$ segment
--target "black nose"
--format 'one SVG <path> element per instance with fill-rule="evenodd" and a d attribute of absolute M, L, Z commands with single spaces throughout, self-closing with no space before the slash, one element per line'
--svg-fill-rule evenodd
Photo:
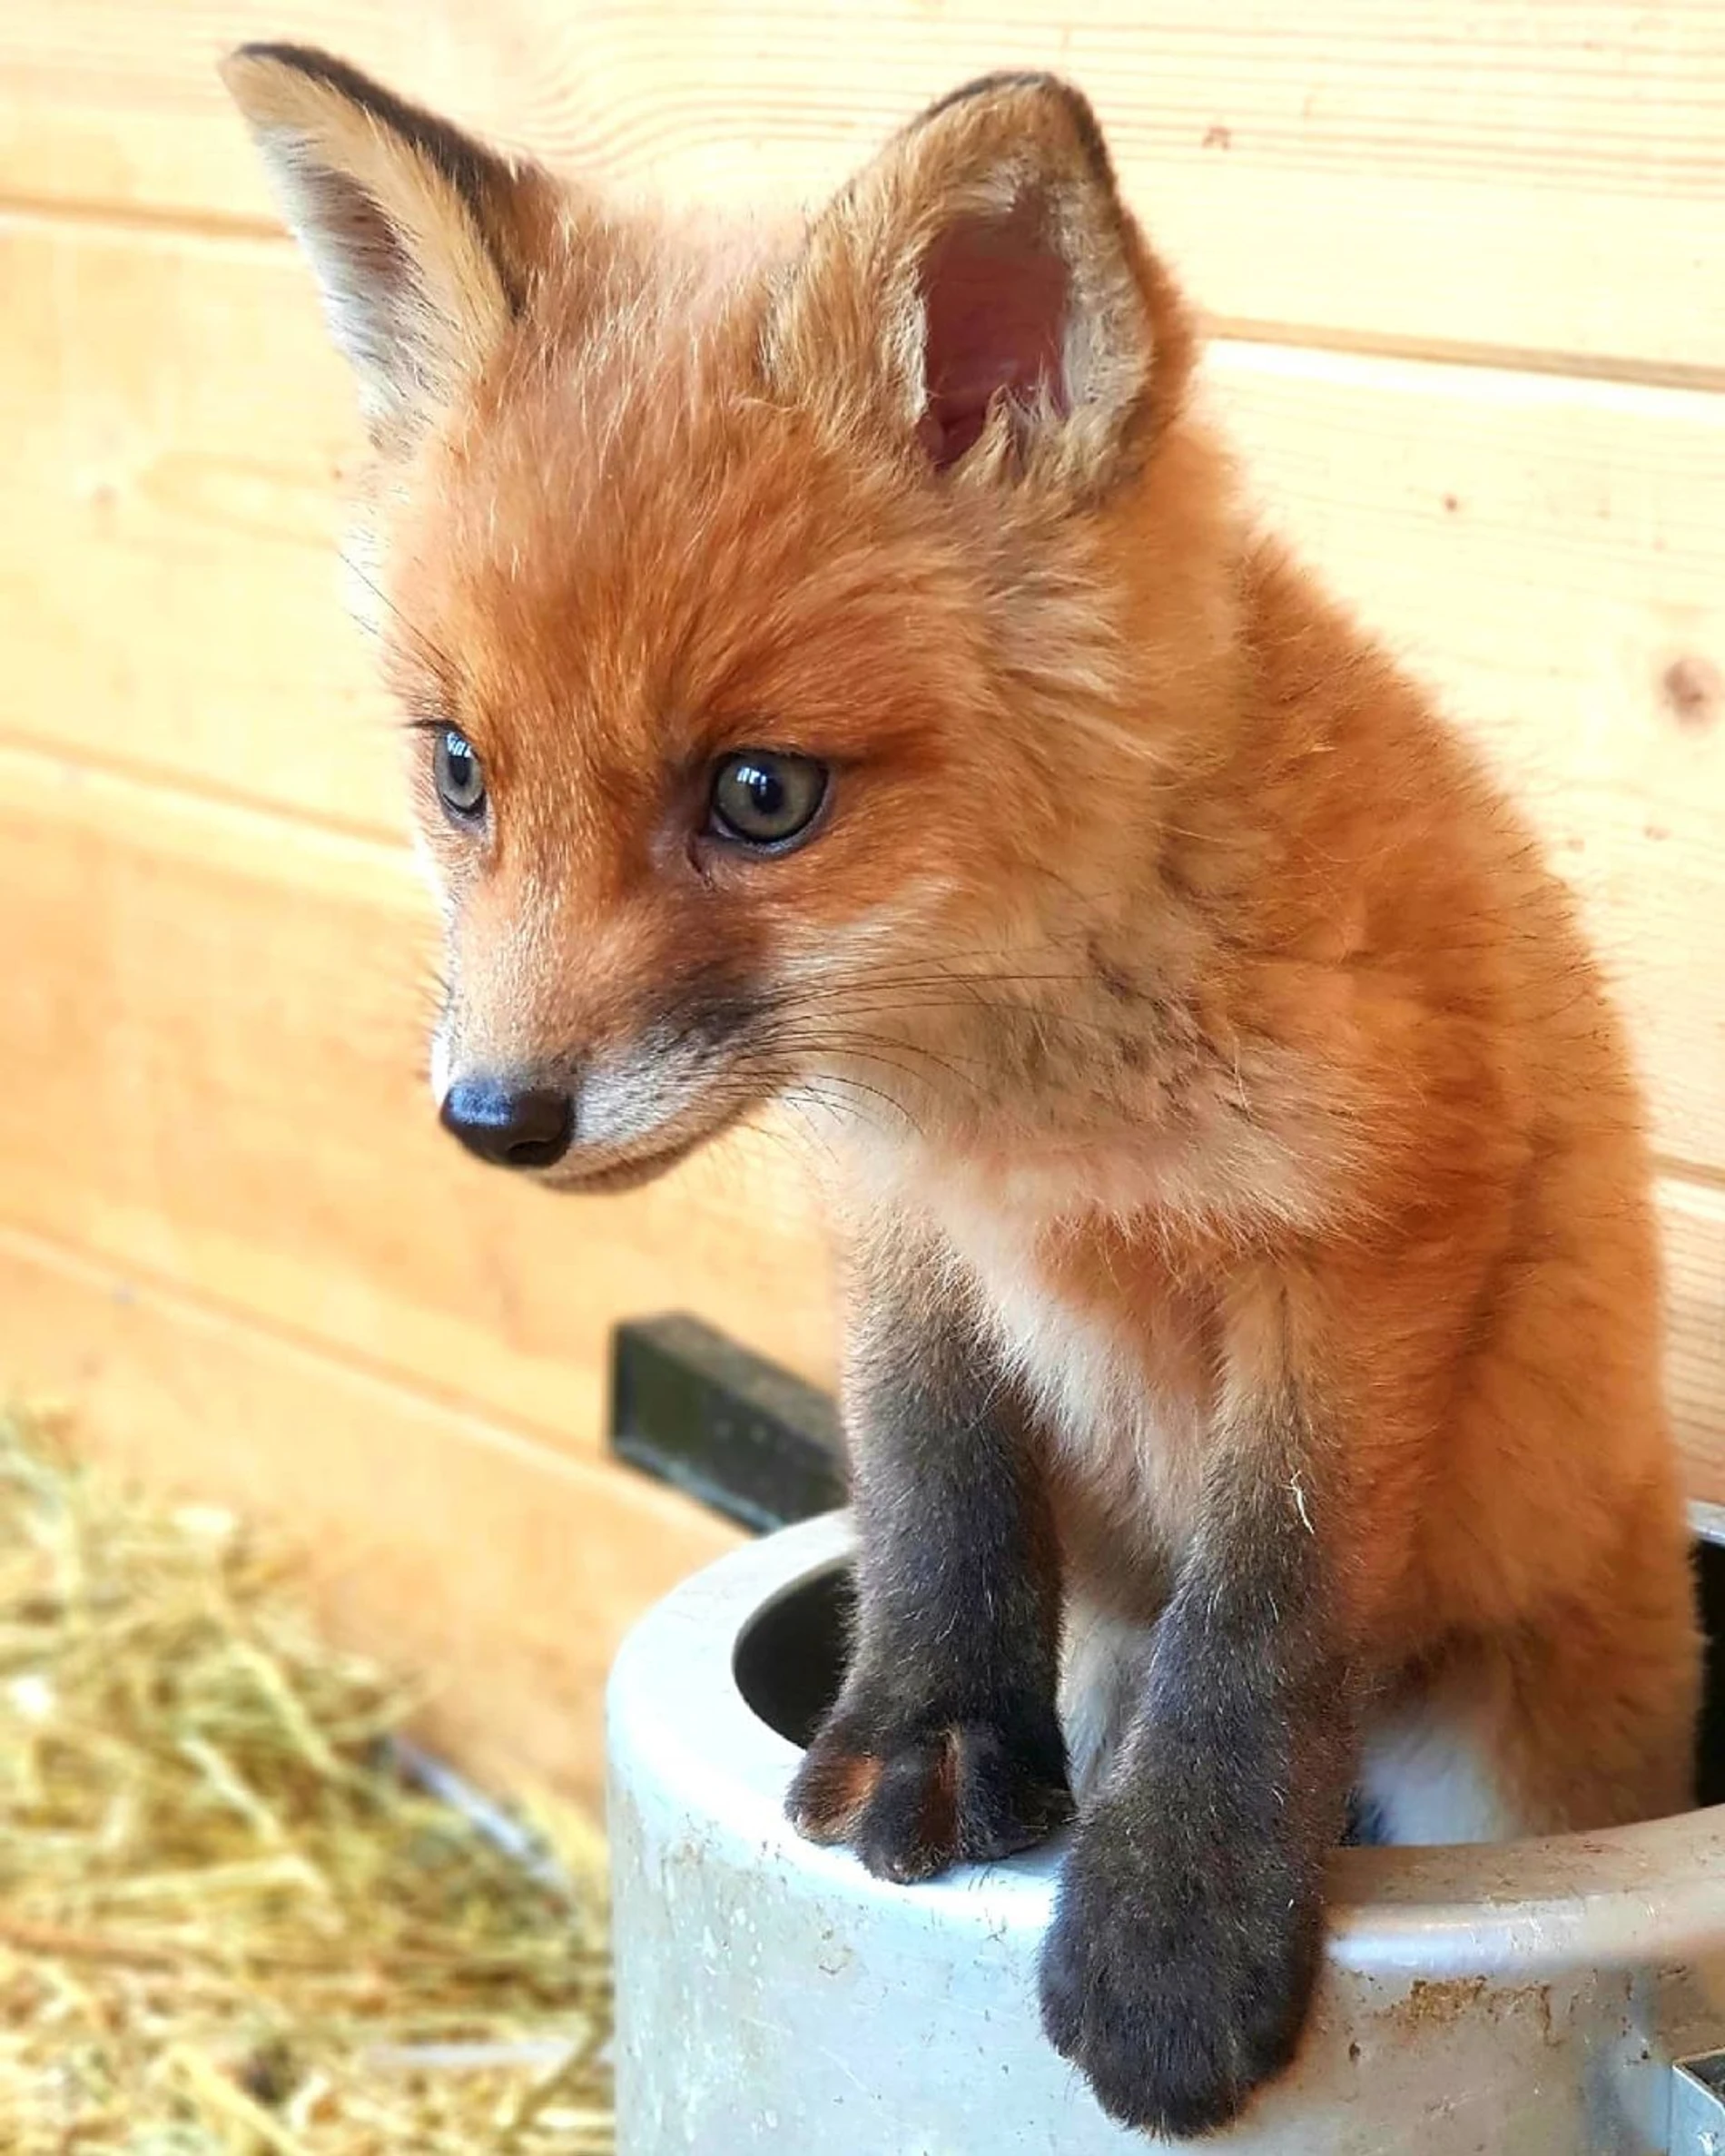
<path fill-rule="evenodd" d="M 470 1152 L 495 1165 L 520 1168 L 546 1167 L 558 1160 L 567 1152 L 573 1134 L 573 1103 L 566 1090 L 516 1084 L 490 1078 L 458 1078 L 446 1095 L 439 1115 L 443 1124 Z"/>

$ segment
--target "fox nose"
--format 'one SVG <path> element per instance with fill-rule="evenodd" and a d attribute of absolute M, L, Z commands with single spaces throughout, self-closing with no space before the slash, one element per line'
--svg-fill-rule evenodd
<path fill-rule="evenodd" d="M 562 1158 L 570 1145 L 574 1125 L 573 1100 L 567 1090 L 482 1077 L 459 1078 L 450 1086 L 440 1108 L 440 1122 L 474 1155 L 495 1165 L 515 1168 L 545 1167 Z"/>

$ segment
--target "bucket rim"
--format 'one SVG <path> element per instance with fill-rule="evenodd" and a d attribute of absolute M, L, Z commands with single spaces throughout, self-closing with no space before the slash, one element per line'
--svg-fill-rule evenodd
<path fill-rule="evenodd" d="M 872 1878 L 849 1852 L 803 1843 L 784 1816 L 784 1795 L 801 1751 L 757 1716 L 739 1688 L 734 1664 L 743 1636 L 774 1607 L 850 1559 L 855 1546 L 850 1514 L 840 1511 L 789 1526 L 724 1554 L 681 1583 L 640 1618 L 623 1642 L 606 1690 L 607 1752 L 613 1801 L 641 1802 L 648 1785 L 701 1836 L 705 1855 L 819 1873 L 823 1893 L 895 1899 L 935 1922 L 1040 1928 L 1050 1917 L 1064 1840 L 987 1866 L 960 1866 L 937 1880 L 903 1887 Z M 1625 1826 L 1497 1844 L 1336 1850 L 1330 1871 L 1328 1957 L 1333 1965 L 1364 1974 L 1418 1978 L 1557 1973 L 1583 1964 L 1627 1967 L 1681 1960 L 1725 1934 L 1725 1804 Z M 1697 1538 L 1725 1545 L 1725 1506 L 1690 1506 Z"/>

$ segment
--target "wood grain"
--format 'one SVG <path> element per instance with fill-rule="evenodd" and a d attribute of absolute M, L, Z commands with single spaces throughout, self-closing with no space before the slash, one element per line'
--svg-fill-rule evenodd
<path fill-rule="evenodd" d="M 732 1530 L 695 1506 L 621 1469 L 563 1459 L 510 1432 L 250 1326 L 184 1295 L 164 1293 L 43 1240 L 0 1228 L 0 1363 L 73 1408 L 81 1442 L 153 1486 L 231 1505 L 266 1523 L 309 1558 L 315 1600 L 337 1636 L 435 1685 L 422 1721 L 426 1738 L 499 1789 L 545 1783 L 596 1803 L 602 1782 L 601 1697 L 609 1659 L 626 1626 L 660 1593 L 739 1540 Z"/>
<path fill-rule="evenodd" d="M 596 176 L 703 202 L 820 198 L 923 102 L 990 68 L 1051 65 L 1088 86 L 1109 127 L 1129 192 L 1215 317 L 1323 339 L 1533 354 L 1548 361 L 1717 376 L 1725 367 L 1725 4 L 1709 0 L 1651 8 L 1630 0 L 1543 0 L 1539 6 L 1451 0 L 1319 0 L 1300 10 L 1265 0 L 1097 0 L 1057 10 L 1041 0 L 656 0 L 646 6 L 585 0 L 28 0 L 0 15 L 0 188 L 21 199 L 218 220 L 270 216 L 257 169 L 212 76 L 218 53 L 246 37 L 292 38 L 330 45 L 413 94 Z"/>
<path fill-rule="evenodd" d="M 16 218 L 0 227 L 0 288 L 7 292 L 7 333 L 0 344 L 0 599 L 14 657 L 0 690 L 0 733 L 53 743 L 107 764 L 169 776 L 185 787 L 262 800 L 291 814 L 404 836 L 395 725 L 373 684 L 370 648 L 347 617 L 342 589 L 343 481 L 360 443 L 351 386 L 324 332 L 308 275 L 282 250 L 251 240 L 188 242 L 170 236 L 94 232 Z"/>
<path fill-rule="evenodd" d="M 1725 1167 L 1725 858 L 1717 839 L 1725 797 L 1725 396 L 1224 341 L 1211 355 L 1214 403 L 1240 442 L 1253 496 L 1486 743 L 1579 889 L 1642 1042 L 1664 1151 L 1675 1161 Z M 12 623 L 0 734 L 331 823 L 399 834 L 403 814 L 391 727 L 338 596 L 336 472 L 355 451 L 350 394 L 298 264 L 264 244 L 74 231 L 38 221 L 0 240 L 0 277 L 17 331 L 0 347 L 0 420 L 18 451 L 0 473 L 0 599 Z"/>

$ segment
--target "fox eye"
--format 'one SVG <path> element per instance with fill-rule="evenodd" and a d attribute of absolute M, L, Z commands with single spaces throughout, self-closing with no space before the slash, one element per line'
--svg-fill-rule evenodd
<path fill-rule="evenodd" d="M 440 800 L 452 815 L 466 822 L 475 820 L 485 807 L 486 785 L 478 757 L 464 736 L 453 728 L 447 728 L 438 735 L 434 754 L 434 780 Z"/>
<path fill-rule="evenodd" d="M 745 748 L 724 756 L 715 767 L 709 799 L 709 830 L 722 838 L 760 851 L 785 851 L 810 830 L 825 799 L 829 775 L 826 766 L 816 760 L 791 753 Z"/>

